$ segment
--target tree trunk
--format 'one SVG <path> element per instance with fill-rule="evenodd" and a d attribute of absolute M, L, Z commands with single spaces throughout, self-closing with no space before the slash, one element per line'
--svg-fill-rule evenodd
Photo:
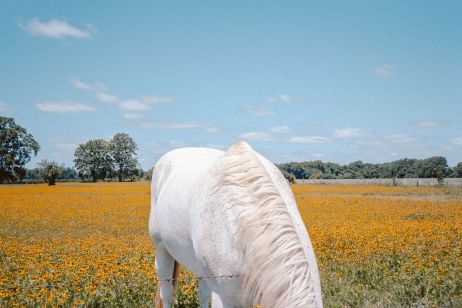
<path fill-rule="evenodd" d="M 97 182 L 97 175 L 95 171 L 91 171 L 92 182 Z"/>

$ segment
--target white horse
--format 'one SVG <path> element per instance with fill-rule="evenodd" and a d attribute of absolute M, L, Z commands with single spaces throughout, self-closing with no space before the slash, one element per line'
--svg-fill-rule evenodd
<path fill-rule="evenodd" d="M 171 307 L 173 300 L 172 280 L 176 261 L 199 277 L 209 277 L 200 280 L 199 295 L 201 307 L 207 307 L 211 298 L 213 307 L 250 307 L 259 304 L 263 307 L 322 307 L 321 288 L 316 260 L 308 234 L 297 208 L 293 194 L 286 180 L 274 164 L 256 152 L 246 142 L 238 142 L 230 147 L 226 152 L 204 148 L 183 148 L 169 152 L 158 161 L 153 171 L 151 194 L 151 212 L 149 222 L 150 237 L 156 248 L 156 268 L 160 284 L 160 296 L 164 306 Z"/>

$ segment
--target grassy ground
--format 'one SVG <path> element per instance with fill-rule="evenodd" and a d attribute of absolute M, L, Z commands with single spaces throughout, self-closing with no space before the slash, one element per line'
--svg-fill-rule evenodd
<path fill-rule="evenodd" d="M 106 183 L 88 184 L 68 183 L 51 187 L 44 185 L 0 185 L 0 306 L 152 306 L 157 284 L 154 269 L 154 251 L 147 235 L 147 223 L 149 212 L 149 183 Z M 309 231 L 318 260 L 321 274 L 324 304 L 328 307 L 353 306 L 462 306 L 462 189 L 458 188 L 346 186 L 297 186 L 293 188 L 303 218 Z M 177 307 L 197 307 L 197 283 L 190 274 L 183 271 L 181 275 L 185 282 L 180 287 L 177 297 Z"/>

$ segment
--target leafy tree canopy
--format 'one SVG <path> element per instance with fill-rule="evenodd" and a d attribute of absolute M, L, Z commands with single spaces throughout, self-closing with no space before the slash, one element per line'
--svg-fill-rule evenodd
<path fill-rule="evenodd" d="M 14 118 L 0 117 L 0 182 L 22 180 L 26 174 L 26 171 L 24 167 L 25 164 L 30 161 L 32 154 L 36 156 L 40 148 L 39 143 L 34 139 L 32 135 L 28 133 L 26 129 L 15 123 Z"/>
<path fill-rule="evenodd" d="M 97 139 L 91 140 L 84 144 L 80 144 L 75 151 L 74 156 L 75 157 L 74 162 L 79 175 L 82 179 L 90 177 L 95 182 L 99 179 L 104 179 L 109 176 L 113 169 L 113 160 L 110 154 L 109 143 L 102 139 Z"/>
<path fill-rule="evenodd" d="M 42 161 L 38 163 L 40 172 L 41 178 L 48 182 L 49 185 L 55 185 L 56 180 L 60 174 L 61 174 L 64 169 L 64 165 L 59 165 L 57 162 L 45 160 L 42 160 Z"/>
<path fill-rule="evenodd" d="M 454 171 L 454 176 L 457 177 L 462 177 L 462 162 L 460 162 L 455 166 Z"/>
<path fill-rule="evenodd" d="M 125 133 L 117 133 L 109 142 L 109 147 L 110 153 L 112 157 L 115 169 L 114 170 L 114 174 L 118 179 L 120 183 L 126 178 L 132 178 L 139 174 L 138 162 L 136 156 L 137 145 L 133 139 L 129 135 Z"/>

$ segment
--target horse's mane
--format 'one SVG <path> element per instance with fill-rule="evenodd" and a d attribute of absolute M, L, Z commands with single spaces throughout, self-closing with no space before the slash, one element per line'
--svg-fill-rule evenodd
<path fill-rule="evenodd" d="M 259 304 L 263 307 L 302 307 L 317 306 L 316 296 L 307 258 L 297 232 L 292 221 L 289 211 L 278 189 L 264 166 L 250 146 L 244 142 L 238 142 L 230 147 L 222 159 L 217 170 L 218 181 L 215 191 L 219 191 L 222 202 L 226 202 L 237 226 L 235 237 L 237 246 L 242 252 L 241 269 L 242 267 L 243 291 L 246 297 L 253 299 L 252 305 Z"/>

